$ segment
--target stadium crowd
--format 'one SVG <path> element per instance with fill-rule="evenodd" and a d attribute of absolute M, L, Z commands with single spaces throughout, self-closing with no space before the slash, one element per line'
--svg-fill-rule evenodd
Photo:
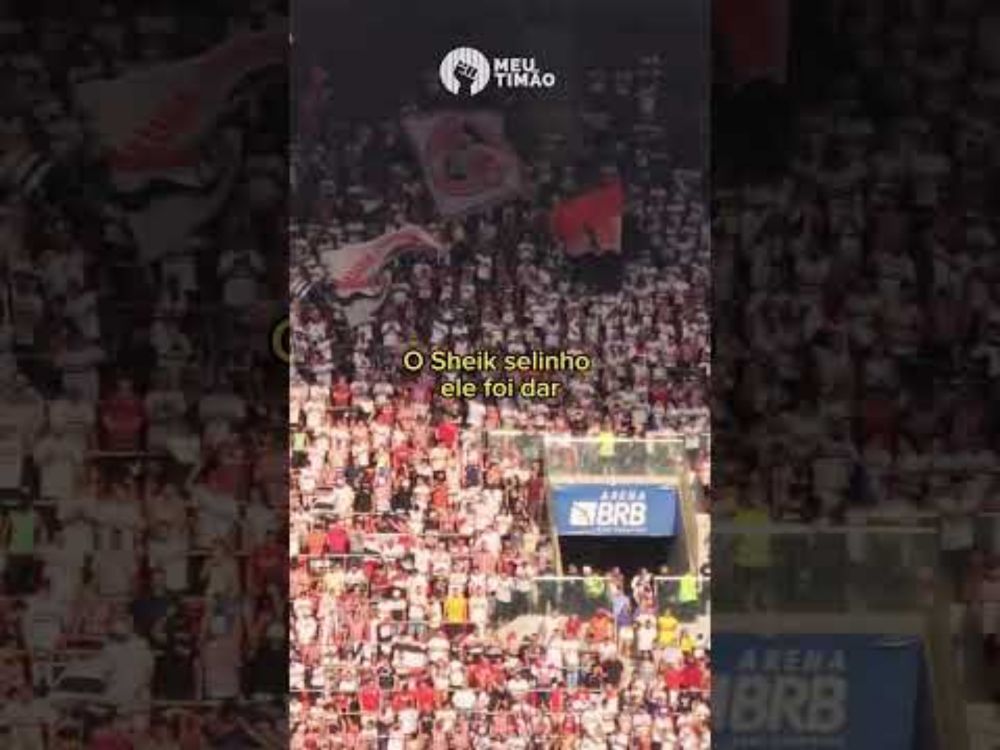
<path fill-rule="evenodd" d="M 996 69 L 985 66 L 985 53 L 964 55 L 963 49 L 975 49 L 979 3 L 941 3 L 941 14 L 892 16 L 886 4 L 846 3 L 833 23 L 854 54 L 831 74 L 831 95 L 803 104 L 797 114 L 787 168 L 731 190 L 721 183 L 714 193 L 714 258 L 717 264 L 716 294 L 734 303 L 718 307 L 714 323 L 719 360 L 716 418 L 719 437 L 733 437 L 720 486 L 765 498 L 776 516 L 783 519 L 845 518 L 852 508 L 877 506 L 905 512 L 934 511 L 970 513 L 990 503 L 996 429 L 982 405 L 992 394 L 995 375 L 994 271 L 987 260 L 996 246 L 995 193 L 996 148 L 989 138 L 996 101 Z"/>
<path fill-rule="evenodd" d="M 876 3 L 848 1 L 824 4 L 815 16 L 823 34 L 798 48 L 838 47 L 819 77 L 799 78 L 791 91 L 793 120 L 767 169 L 748 174 L 746 153 L 718 151 L 715 162 L 719 174 L 713 190 L 713 251 L 715 294 L 726 303 L 714 307 L 717 395 L 712 405 L 714 447 L 719 461 L 714 516 L 751 524 L 771 520 L 796 523 L 916 523 L 932 529 L 955 603 L 954 624 L 972 697 L 997 693 L 995 668 L 984 672 L 981 655 L 996 663 L 997 546 L 995 536 L 998 428 L 992 403 L 997 393 L 997 196 L 998 156 L 996 126 L 1000 74 L 990 4 L 976 0 L 934 3 Z M 764 119 L 782 110 L 778 98 L 753 112 Z M 835 559 L 853 558 L 846 534 Z M 766 551 L 745 568 L 771 565 Z"/>
<path fill-rule="evenodd" d="M 600 563 L 560 576 L 545 503 L 545 471 L 541 456 L 510 443 L 498 448 L 488 437 L 497 430 L 583 436 L 600 445 L 593 463 L 576 467 L 596 474 L 622 438 L 699 437 L 708 430 L 706 405 L 709 349 L 707 228 L 700 172 L 680 169 L 665 153 L 665 131 L 656 122 L 663 59 L 653 56 L 624 69 L 595 68 L 589 72 L 584 156 L 569 156 L 557 133 L 544 133 L 531 148 L 511 135 L 534 192 L 461 219 L 441 219 L 398 120 L 362 125 L 327 116 L 293 145 L 292 284 L 318 280 L 292 305 L 293 379 L 291 401 L 292 735 L 295 748 L 685 748 L 708 748 L 708 633 L 681 604 L 658 602 L 651 572 L 627 576 Z M 566 378 L 565 396 L 551 400 L 442 398 L 435 377 L 405 374 L 400 357 L 411 346 L 469 352 L 583 351 L 593 357 L 593 371 Z M 448 249 L 436 257 L 400 258 L 389 270 L 392 282 L 383 305 L 354 320 L 330 287 L 309 274 L 324 254 L 346 244 L 368 240 L 407 223 L 424 227 Z M 547 214 L 556 201 L 617 176 L 627 188 L 621 260 L 608 267 L 617 282 L 600 286 L 587 268 L 566 258 L 548 230 Z M 709 458 L 697 438 L 688 446 L 686 471 L 707 490 Z M 449 104 L 434 75 L 419 112 Z"/>
<path fill-rule="evenodd" d="M 287 188 L 284 107 L 287 95 L 281 75 L 260 78 L 228 104 L 223 118 L 245 136 L 236 182 L 217 219 L 153 259 L 139 248 L 128 217 L 145 206 L 122 201 L 101 163 L 103 146 L 75 95 L 77 85 L 187 58 L 268 21 L 263 3 L 229 4 L 220 14 L 165 12 L 154 3 L 40 4 L 0 23 L 3 109 L 0 161 L 2 189 L 0 392 L 0 746 L 14 750 L 284 746 L 287 643 L 285 372 L 267 363 L 271 308 L 252 306 L 255 299 L 283 300 L 287 265 L 281 197 Z"/>

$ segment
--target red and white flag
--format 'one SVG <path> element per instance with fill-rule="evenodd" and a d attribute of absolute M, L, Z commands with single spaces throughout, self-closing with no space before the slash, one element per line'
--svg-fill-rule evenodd
<path fill-rule="evenodd" d="M 557 204 L 551 216 L 551 227 L 554 234 L 562 243 L 567 256 L 576 257 L 591 254 L 621 253 L 622 214 L 624 207 L 624 192 L 621 182 L 617 180 Z"/>
<path fill-rule="evenodd" d="M 446 248 L 423 228 L 413 225 L 406 225 L 400 229 L 390 232 L 370 241 L 348 245 L 324 252 L 319 256 L 327 281 L 333 285 L 337 298 L 346 299 L 357 296 L 379 296 L 384 292 L 388 282 L 386 267 L 392 260 L 407 252 L 444 252 Z"/>
<path fill-rule="evenodd" d="M 108 151 L 108 160 L 116 183 L 120 189 L 137 189 L 155 178 L 200 186 L 202 181 L 197 173 L 202 160 L 202 141 L 214 131 L 237 86 L 252 72 L 283 63 L 287 55 L 287 33 L 280 29 L 241 35 L 198 56 L 132 73 L 110 80 L 88 81 L 76 87 L 76 99 L 90 119 L 95 133 Z"/>
<path fill-rule="evenodd" d="M 241 82 L 254 71 L 283 63 L 287 52 L 287 34 L 279 29 L 241 35 L 201 55 L 111 79 L 85 82 L 76 87 L 76 99 L 88 117 L 93 131 L 105 149 L 112 180 L 120 195 L 129 225 L 143 258 L 151 262 L 182 247 L 189 236 L 214 217 L 230 195 L 243 160 L 242 134 L 222 126 L 222 117 Z"/>
<path fill-rule="evenodd" d="M 404 117 L 402 123 L 417 153 L 427 183 L 440 213 L 445 216 L 458 216 L 494 205 L 521 193 L 525 185 L 522 166 L 516 153 L 504 134 L 504 121 L 501 113 L 489 111 L 444 111 Z"/>

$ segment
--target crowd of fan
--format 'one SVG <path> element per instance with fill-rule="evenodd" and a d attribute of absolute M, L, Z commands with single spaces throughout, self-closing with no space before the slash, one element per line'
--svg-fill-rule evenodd
<path fill-rule="evenodd" d="M 0 574 L 0 746 L 17 750 L 112 748 L 278 747 L 284 744 L 287 655 L 287 591 L 284 519 L 287 507 L 284 389 L 288 380 L 264 381 L 271 368 L 252 367 L 270 353 L 251 299 L 283 299 L 284 288 L 265 289 L 264 272 L 273 264 L 271 278 L 284 279 L 283 207 L 272 200 L 285 190 L 284 124 L 262 105 L 270 95 L 284 108 L 285 88 L 265 80 L 226 116 L 247 134 L 245 157 L 237 186 L 220 219 L 162 259 L 144 258 L 131 235 L 125 213 L 97 162 L 99 149 L 73 96 L 74 85 L 197 54 L 265 17 L 262 3 L 233 5 L 229 14 L 181 17 L 148 7 L 104 5 L 37 9 L 39 14 L 2 25 L 3 108 L 2 341 L 0 348 Z"/>
<path fill-rule="evenodd" d="M 716 189 L 714 251 L 717 296 L 733 303 L 716 307 L 716 346 L 720 354 L 720 401 L 714 405 L 718 436 L 737 438 L 726 449 L 727 477 L 718 484 L 765 499 L 775 516 L 784 519 L 845 518 L 852 508 L 877 506 L 902 511 L 969 512 L 989 506 L 996 428 L 983 404 L 992 396 L 996 374 L 996 277 L 988 258 L 996 249 L 996 154 L 990 114 L 996 111 L 997 71 L 976 62 L 983 56 L 963 52 L 975 48 L 978 14 L 956 9 L 970 4 L 942 4 L 942 15 L 901 18 L 887 15 L 886 4 L 844 3 L 837 28 L 857 56 L 836 71 L 830 96 L 798 114 L 788 168 L 742 189 Z"/>
<path fill-rule="evenodd" d="M 728 302 L 714 307 L 719 400 L 713 405 L 715 451 L 724 474 L 715 481 L 718 514 L 734 509 L 736 520 L 864 522 L 871 517 L 920 520 L 935 529 L 948 580 L 962 605 L 954 609 L 956 634 L 974 664 L 982 653 L 997 662 L 997 545 L 990 513 L 996 510 L 997 425 L 992 404 L 998 373 L 997 180 L 996 119 L 1000 73 L 988 2 L 874 3 L 849 1 L 828 4 L 839 11 L 824 29 L 844 53 L 832 68 L 816 102 L 798 106 L 782 169 L 757 179 L 718 180 L 714 192 L 713 257 L 717 297 Z M 728 162 L 722 153 L 716 163 L 724 175 Z"/>
<path fill-rule="evenodd" d="M 293 305 L 293 381 L 291 401 L 292 727 L 293 747 L 478 748 L 708 748 L 708 649 L 694 618 L 655 601 L 650 573 L 631 579 L 586 568 L 580 579 L 554 577 L 556 556 L 545 507 L 544 467 L 537 453 L 489 442 L 492 430 L 588 436 L 613 452 L 617 437 L 699 436 L 707 431 L 708 261 L 700 174 L 670 163 L 655 115 L 663 59 L 652 57 L 624 70 L 595 69 L 588 74 L 586 158 L 570 157 L 556 135 L 545 135 L 531 152 L 512 137 L 535 193 L 455 221 L 441 219 L 397 121 L 361 126 L 330 117 L 293 147 L 293 272 L 318 267 L 318 255 L 410 223 L 422 225 L 449 248 L 443 256 L 398 261 L 386 301 L 370 318 L 352 321 L 322 283 Z M 551 400 L 444 400 L 434 378 L 405 375 L 399 358 L 411 346 L 469 352 L 581 351 L 592 355 L 594 371 L 566 379 L 566 396 Z M 553 203 L 616 175 L 628 191 L 620 282 L 601 288 L 565 258 L 547 229 L 546 216 Z M 691 450 L 691 475 L 708 486 L 708 452 Z M 422 106 L 431 110 L 439 100 L 436 79 Z"/>

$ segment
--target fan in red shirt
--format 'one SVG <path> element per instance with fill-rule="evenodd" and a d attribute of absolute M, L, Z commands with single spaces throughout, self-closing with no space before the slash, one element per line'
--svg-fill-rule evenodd
<path fill-rule="evenodd" d="M 277 532 L 268 529 L 264 542 L 252 550 L 250 560 L 254 590 L 260 591 L 268 585 L 274 585 L 280 588 L 286 584 L 287 578 L 286 568 L 287 562 L 287 551 L 284 545 L 279 543 Z"/>
<path fill-rule="evenodd" d="M 437 427 L 435 435 L 438 442 L 450 450 L 454 448 L 458 437 L 458 429 L 455 423 L 445 418 Z"/>
<path fill-rule="evenodd" d="M 141 448 L 143 431 L 146 421 L 145 407 L 142 400 L 135 394 L 132 381 L 128 378 L 121 378 L 118 382 L 114 394 L 102 402 L 100 408 L 100 419 L 104 432 L 106 449 L 120 451 L 134 451 Z"/>
<path fill-rule="evenodd" d="M 381 691 L 376 683 L 372 682 L 367 682 L 358 692 L 358 700 L 362 712 L 367 713 L 374 713 L 378 711 L 380 707 L 382 696 Z"/>
<path fill-rule="evenodd" d="M 563 713 L 565 709 L 565 693 L 562 687 L 556 687 L 550 692 L 548 702 L 548 708 L 551 713 L 558 715 Z"/>
<path fill-rule="evenodd" d="M 496 680 L 496 676 L 492 667 L 486 657 L 481 657 L 478 661 L 469 668 L 469 682 L 472 687 L 488 690 L 492 688 Z"/>
<path fill-rule="evenodd" d="M 437 696 L 432 684 L 425 681 L 419 684 L 415 691 L 415 700 L 417 708 L 423 712 L 429 712 L 435 710 L 437 703 Z"/>
<path fill-rule="evenodd" d="M 375 420 L 375 422 L 384 426 L 391 427 L 395 422 L 396 411 L 393 404 L 387 404 L 379 410 Z"/>
<path fill-rule="evenodd" d="M 345 377 L 341 376 L 331 388 L 331 401 L 334 409 L 343 409 L 351 406 L 352 396 L 350 386 Z"/>
<path fill-rule="evenodd" d="M 664 681 L 666 688 L 670 691 L 675 692 L 681 690 L 684 683 L 683 667 L 676 667 L 667 667 L 664 671 Z"/>
<path fill-rule="evenodd" d="M 406 467 L 410 461 L 413 454 L 412 448 L 407 443 L 403 443 L 393 448 L 391 455 L 392 466 L 394 471 L 398 472 Z"/>
<path fill-rule="evenodd" d="M 438 510 L 445 510 L 450 507 L 448 487 L 445 481 L 440 481 L 434 487 L 431 496 L 431 506 Z"/>
<path fill-rule="evenodd" d="M 679 687 L 683 690 L 700 690 L 704 684 L 704 671 L 695 658 L 688 657 L 684 665 L 679 671 Z"/>
<path fill-rule="evenodd" d="M 403 710 L 416 704 L 416 691 L 411 687 L 407 686 L 393 692 L 390 703 L 393 711 L 398 712 Z"/>
<path fill-rule="evenodd" d="M 233 439 L 225 442 L 219 449 L 217 462 L 206 478 L 206 484 L 216 492 L 234 496 L 238 495 L 241 491 L 249 473 L 250 461 L 245 449 L 238 440 Z"/>
<path fill-rule="evenodd" d="M 93 733 L 88 750 L 133 750 L 134 744 L 125 733 L 114 726 L 110 725 L 98 729 Z"/>
<path fill-rule="evenodd" d="M 326 538 L 326 545 L 331 555 L 346 555 L 350 553 L 350 540 L 347 531 L 339 524 L 335 524 L 329 528 Z"/>

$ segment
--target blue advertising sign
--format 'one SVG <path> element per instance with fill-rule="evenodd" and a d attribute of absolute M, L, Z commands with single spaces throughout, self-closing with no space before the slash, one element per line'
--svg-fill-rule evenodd
<path fill-rule="evenodd" d="M 553 507 L 555 523 L 558 534 L 564 536 L 672 536 L 676 533 L 679 498 L 676 488 L 662 485 L 642 484 L 613 485 L 597 484 L 569 484 L 556 486 L 553 490 Z"/>
<path fill-rule="evenodd" d="M 722 750 L 754 748 L 874 750 L 911 750 L 923 746 L 915 730 L 918 723 L 917 706 L 924 676 L 922 642 L 917 636 L 783 634 L 771 637 L 717 633 L 712 636 L 712 675 L 713 749 Z"/>

